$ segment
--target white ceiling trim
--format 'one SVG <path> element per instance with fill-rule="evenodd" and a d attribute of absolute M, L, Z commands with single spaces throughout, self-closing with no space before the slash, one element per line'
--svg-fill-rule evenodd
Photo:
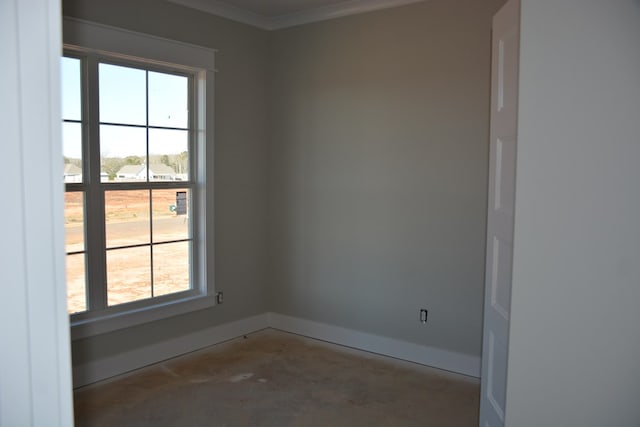
<path fill-rule="evenodd" d="M 276 17 L 271 20 L 272 27 L 269 29 L 278 29 L 314 22 L 367 12 L 420 2 L 425 0 L 351 0 L 346 2 L 314 9 Z"/>
<path fill-rule="evenodd" d="M 265 29 L 269 29 L 269 18 L 231 5 L 218 0 L 168 0 L 169 2 L 178 4 L 232 20 Z"/>
<path fill-rule="evenodd" d="M 410 4 L 424 1 L 426 0 L 352 0 L 337 4 L 274 17 L 263 16 L 231 5 L 219 0 L 168 0 L 168 1 L 232 20 L 268 30 L 274 30 L 351 15 Z"/>

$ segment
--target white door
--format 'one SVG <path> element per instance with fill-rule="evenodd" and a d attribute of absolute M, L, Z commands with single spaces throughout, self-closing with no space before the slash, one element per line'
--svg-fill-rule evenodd
<path fill-rule="evenodd" d="M 492 80 L 491 103 L 489 193 L 488 202 L 486 263 L 485 287 L 480 422 L 480 427 L 491 427 L 504 426 L 506 391 L 506 380 L 511 291 L 515 185 L 516 170 L 519 40 L 520 0 L 509 0 L 494 17 L 492 41 Z"/>
<path fill-rule="evenodd" d="M 0 224 L 0 270 L 3 274 L 0 289 L 0 426 L 73 426 L 73 421 L 69 319 L 66 307 L 66 296 L 62 170 L 62 155 L 59 72 L 61 48 L 61 2 L 57 0 L 0 0 L 0 57 L 3 61 L 0 70 L 0 127 L 2 134 L 0 145 L 0 159 L 4 160 L 2 198 L 3 205 Z"/>

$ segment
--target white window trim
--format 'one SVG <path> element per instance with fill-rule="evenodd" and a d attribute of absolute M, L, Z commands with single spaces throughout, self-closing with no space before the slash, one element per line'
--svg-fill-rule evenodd
<path fill-rule="evenodd" d="M 73 340 L 89 337 L 210 307 L 216 304 L 213 274 L 207 274 L 207 265 L 212 266 L 208 259 L 213 259 L 213 236 L 207 234 L 207 224 L 213 225 L 213 208 L 212 197 L 207 202 L 206 187 L 206 164 L 213 161 L 215 50 L 198 46 L 71 18 L 64 18 L 63 37 L 65 49 L 82 52 L 86 54 L 115 56 L 123 59 L 139 60 L 160 65 L 180 66 L 195 72 L 196 101 L 195 140 L 196 154 L 194 198 L 198 233 L 192 236 L 197 255 L 193 260 L 193 278 L 194 290 L 177 295 L 172 295 L 116 306 L 104 311 L 86 312 L 71 316 L 71 336 Z"/>

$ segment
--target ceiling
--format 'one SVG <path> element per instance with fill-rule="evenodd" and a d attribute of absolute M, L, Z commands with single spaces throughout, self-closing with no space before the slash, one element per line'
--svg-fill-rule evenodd
<path fill-rule="evenodd" d="M 344 16 L 419 2 L 425 0 L 166 0 L 168 1 L 243 23 L 270 30 L 277 29 Z"/>
<path fill-rule="evenodd" d="M 237 7 L 265 17 L 275 17 L 313 9 L 347 3 L 347 0 L 258 0 L 224 0 L 224 2 Z"/>

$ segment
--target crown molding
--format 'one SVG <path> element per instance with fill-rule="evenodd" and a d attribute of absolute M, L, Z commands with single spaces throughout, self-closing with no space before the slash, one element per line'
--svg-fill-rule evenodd
<path fill-rule="evenodd" d="M 424 1 L 425 0 L 351 0 L 342 3 L 275 17 L 270 20 L 271 27 L 268 29 L 281 29 L 298 25 L 321 21 L 378 10 L 401 6 Z"/>
<path fill-rule="evenodd" d="M 167 0 L 167 1 L 214 15 L 229 19 L 238 22 L 264 29 L 270 29 L 270 18 L 239 8 L 218 0 Z"/>
<path fill-rule="evenodd" d="M 232 20 L 267 30 L 274 30 L 341 17 L 421 2 L 426 0 L 351 0 L 337 4 L 294 13 L 271 17 L 257 14 L 231 5 L 219 0 L 167 0 L 172 3 L 178 4 Z"/>

